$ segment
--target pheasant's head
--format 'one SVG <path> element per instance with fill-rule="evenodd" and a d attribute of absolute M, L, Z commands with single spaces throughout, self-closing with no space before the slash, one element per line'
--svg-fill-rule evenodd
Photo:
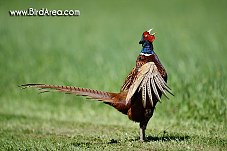
<path fill-rule="evenodd" d="M 151 43 L 155 40 L 155 36 L 153 36 L 157 33 L 151 33 L 153 34 L 149 33 L 153 30 L 151 29 L 147 31 L 146 31 L 142 34 L 142 38 L 139 42 L 139 44 L 150 43 Z"/>

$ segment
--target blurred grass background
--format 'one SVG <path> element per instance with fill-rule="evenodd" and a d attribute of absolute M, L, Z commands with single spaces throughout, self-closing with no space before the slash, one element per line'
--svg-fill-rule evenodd
<path fill-rule="evenodd" d="M 56 139 L 63 149 L 68 142 L 62 141 L 58 134 L 74 136 L 72 141 L 79 143 L 89 139 L 90 144 L 75 144 L 67 146 L 69 150 L 73 146 L 82 149 L 88 147 L 106 148 L 102 144 L 90 143 L 98 141 L 92 138 L 101 137 L 104 142 L 112 138 L 122 142 L 119 148 L 124 146 L 147 149 L 147 145 L 136 142 L 134 147 L 129 141 L 122 140 L 130 138 L 135 139 L 138 135 L 138 125 L 130 121 L 114 109 L 99 102 L 85 101 L 85 99 L 77 96 L 52 93 L 40 95 L 35 91 L 31 90 L 22 91 L 17 86 L 26 83 L 42 83 L 79 86 L 101 90 L 117 92 L 123 83 L 124 79 L 134 65 L 141 47 L 138 43 L 141 37 L 142 32 L 151 28 L 158 32 L 154 44 L 155 50 L 169 75 L 169 84 L 175 95 L 168 101 L 164 98 L 161 104 L 158 104 L 156 111 L 148 126 L 147 134 L 158 136 L 163 130 L 174 136 L 190 136 L 189 141 L 181 142 L 154 142 L 153 149 L 186 149 L 222 149 L 226 148 L 227 112 L 227 96 L 226 92 L 227 88 L 227 60 L 227 51 L 226 35 L 227 31 L 226 10 L 227 3 L 223 0 L 213 1 L 181 1 L 177 0 L 169 1 L 100 1 L 46 1 L 7 1 L 0 0 L 0 80 L 0 123 L 1 143 L 4 149 L 32 148 L 32 143 L 38 149 L 55 147 L 52 139 Z M 81 15 L 77 17 L 9 17 L 9 10 L 24 10 L 30 7 L 37 9 L 43 8 L 54 9 L 76 9 L 80 10 Z M 32 134 L 39 134 L 41 142 L 37 144 Z M 113 149 L 108 144 L 106 149 Z M 28 140 L 24 140 L 25 135 Z M 44 133 L 46 137 L 42 137 Z"/>

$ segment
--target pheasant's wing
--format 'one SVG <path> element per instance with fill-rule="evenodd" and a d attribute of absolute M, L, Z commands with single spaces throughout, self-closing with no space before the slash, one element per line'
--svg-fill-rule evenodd
<path fill-rule="evenodd" d="M 75 87 L 71 86 L 61 86 L 55 85 L 37 84 L 24 84 L 26 85 L 21 85 L 22 88 L 28 88 L 30 87 L 37 88 L 44 91 L 41 91 L 41 93 L 45 92 L 49 92 L 51 90 L 56 90 L 58 92 L 62 92 L 70 94 L 74 94 L 82 96 L 88 96 L 86 97 L 94 99 L 99 100 L 104 102 L 108 102 L 112 103 L 113 102 L 113 98 L 118 94 L 114 93 L 113 93 L 101 91 L 95 90 L 84 88 Z"/>
<path fill-rule="evenodd" d="M 121 91 L 127 91 L 130 87 L 134 81 L 136 76 L 137 71 L 136 68 L 137 67 L 134 67 L 126 78 L 124 83 L 121 88 Z"/>
<path fill-rule="evenodd" d="M 158 70 L 156 64 L 155 66 L 154 62 L 149 62 L 145 64 L 139 69 L 135 79 L 132 85 L 131 85 L 127 94 L 126 100 L 126 104 L 127 104 L 135 93 L 137 91 L 142 91 L 142 96 L 143 106 L 146 107 L 146 95 L 148 94 L 149 99 L 152 106 L 154 104 L 153 100 L 154 96 L 153 95 L 160 101 L 160 96 L 158 92 L 159 89 L 168 99 L 166 92 L 166 91 L 173 95 L 171 92 L 171 91 L 167 84 L 162 77 Z"/>

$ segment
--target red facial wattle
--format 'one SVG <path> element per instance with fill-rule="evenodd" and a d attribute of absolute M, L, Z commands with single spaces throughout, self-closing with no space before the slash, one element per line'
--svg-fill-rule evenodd
<path fill-rule="evenodd" d="M 155 40 L 155 36 L 150 34 L 148 31 L 145 31 L 143 34 L 143 39 L 146 41 L 153 42 Z"/>

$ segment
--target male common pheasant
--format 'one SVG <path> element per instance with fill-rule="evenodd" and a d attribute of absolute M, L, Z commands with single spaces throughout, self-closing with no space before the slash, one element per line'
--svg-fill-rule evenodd
<path fill-rule="evenodd" d="M 161 95 L 164 94 L 168 99 L 166 92 L 168 92 L 173 95 L 170 89 L 167 85 L 167 75 L 166 71 L 155 53 L 153 47 L 153 42 L 155 39 L 155 33 L 152 34 L 150 33 L 152 29 L 151 29 L 142 33 L 142 38 L 139 44 L 142 44 L 142 49 L 136 61 L 136 66 L 132 70 L 125 80 L 124 84 L 121 88 L 119 93 L 106 92 L 102 91 L 94 90 L 86 88 L 82 88 L 70 86 L 63 86 L 40 84 L 28 84 L 20 85 L 24 88 L 33 87 L 46 90 L 44 91 L 48 93 L 48 89 L 54 89 L 58 92 L 70 93 L 88 97 L 97 100 L 101 101 L 113 107 L 122 113 L 129 116 L 127 117 L 131 120 L 140 123 L 140 140 L 145 141 L 145 130 L 147 126 L 149 120 L 152 116 L 156 105 L 159 100 L 160 102 Z"/>

